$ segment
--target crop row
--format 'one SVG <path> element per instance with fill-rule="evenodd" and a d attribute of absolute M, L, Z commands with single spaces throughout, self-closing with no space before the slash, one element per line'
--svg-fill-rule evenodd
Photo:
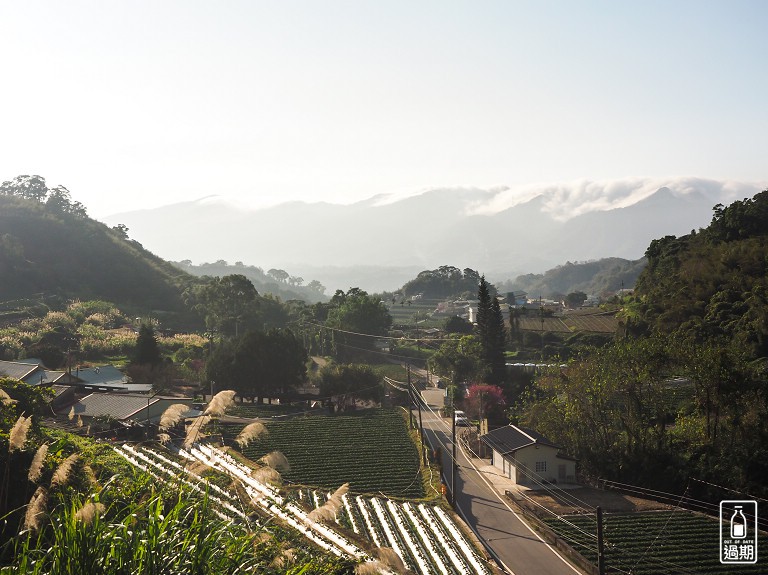
<path fill-rule="evenodd" d="M 734 566 L 720 564 L 719 534 L 720 524 L 716 520 L 678 509 L 667 513 L 653 512 L 622 514 L 606 514 L 604 521 L 606 563 L 610 567 L 640 575 L 649 575 L 657 573 L 709 573 L 717 575 L 728 575 L 734 573 Z M 595 532 L 594 518 L 584 516 L 568 516 L 561 518 L 547 518 L 546 523 L 567 540 L 590 561 L 596 562 L 596 541 L 588 535 Z M 762 568 L 756 565 L 739 565 L 738 573 L 761 573 Z"/>
<path fill-rule="evenodd" d="M 347 525 L 354 532 L 378 546 L 392 548 L 409 569 L 422 575 L 486 574 L 490 573 L 484 562 L 456 524 L 442 509 L 422 504 L 402 503 L 380 498 L 353 497 L 344 495 L 343 507 L 336 519 L 340 526 Z M 329 526 L 310 519 L 305 507 L 291 498 L 283 497 L 276 489 L 252 478 L 249 470 L 224 453 L 212 447 L 202 444 L 187 450 L 179 450 L 176 456 L 182 460 L 199 461 L 208 466 L 228 474 L 239 482 L 254 504 L 267 513 L 278 517 L 328 552 L 361 560 L 371 560 L 368 555 L 338 531 Z M 207 492 L 209 498 L 217 504 L 217 512 L 221 517 L 241 521 L 249 521 L 236 496 L 199 476 L 170 456 L 146 447 L 136 447 L 126 444 L 116 450 L 133 464 L 161 481 L 185 484 L 200 492 Z M 305 489 L 298 492 L 298 499 L 311 508 L 320 506 L 326 501 L 327 495 Z"/>
<path fill-rule="evenodd" d="M 450 516 L 437 506 L 396 501 L 382 498 L 345 495 L 343 499 L 344 507 L 337 515 L 336 521 L 377 546 L 391 548 L 400 557 L 407 569 L 423 575 L 484 574 L 490 573 L 483 560 Z M 300 494 L 301 500 L 313 506 L 322 506 L 327 496 L 301 489 Z"/>
<path fill-rule="evenodd" d="M 255 460 L 272 451 L 281 451 L 292 465 L 290 471 L 284 473 L 284 480 L 296 484 L 330 488 L 348 482 L 352 490 L 359 493 L 381 493 L 391 497 L 424 498 L 424 487 L 421 480 L 418 451 L 411 440 L 401 415 L 395 410 L 382 410 L 366 415 L 344 416 L 315 416 L 294 418 L 289 421 L 274 421 L 265 423 L 268 433 L 249 444 L 242 453 L 250 459 Z M 227 426 L 224 432 L 225 438 L 233 438 L 240 430 L 240 426 Z"/>

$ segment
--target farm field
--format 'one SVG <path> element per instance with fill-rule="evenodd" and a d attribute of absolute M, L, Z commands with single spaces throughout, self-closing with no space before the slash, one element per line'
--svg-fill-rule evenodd
<path fill-rule="evenodd" d="M 437 318 L 432 318 L 431 315 L 437 307 L 437 304 L 442 300 L 434 299 L 423 299 L 412 301 L 409 306 L 408 301 L 402 305 L 398 302 L 391 304 L 391 302 L 386 302 L 386 306 L 393 320 L 393 326 L 400 326 L 415 327 L 415 317 L 418 313 L 418 327 L 423 328 L 440 327 L 445 320 L 445 316 L 441 316 Z M 425 318 L 425 314 L 430 316 Z"/>
<path fill-rule="evenodd" d="M 451 515 L 438 505 L 410 502 L 399 502 L 381 497 L 364 497 L 345 493 L 333 502 L 333 511 L 320 522 L 310 512 L 338 497 L 312 489 L 279 490 L 252 477 L 249 469 L 222 451 L 206 444 L 197 444 L 188 449 L 164 448 L 124 444 L 115 448 L 116 452 L 160 482 L 183 485 L 207 497 L 215 503 L 214 512 L 223 519 L 257 528 L 264 524 L 263 515 L 272 516 L 303 534 L 306 539 L 300 547 L 305 550 L 310 541 L 328 553 L 365 563 L 371 561 L 370 548 L 385 547 L 391 549 L 411 572 L 420 575 L 490 575 L 496 571 L 487 557 L 478 551 Z M 190 462 L 203 464 L 229 476 L 238 482 L 251 501 L 246 507 L 237 495 L 202 478 L 189 466 Z M 252 505 L 263 511 L 261 518 L 252 514 Z"/>
<path fill-rule="evenodd" d="M 334 489 L 347 482 L 354 493 L 381 494 L 396 498 L 420 499 L 426 496 L 420 469 L 419 453 L 411 439 L 401 412 L 395 409 L 376 409 L 347 415 L 294 417 L 289 420 L 265 422 L 269 434 L 250 443 L 243 451 L 244 455 L 254 461 L 272 451 L 281 451 L 287 458 L 292 468 L 282 476 L 286 481 L 293 484 Z M 230 441 L 242 430 L 242 425 L 222 425 L 225 439 Z"/>
<path fill-rule="evenodd" d="M 241 404 L 237 403 L 227 409 L 227 415 L 246 418 L 280 418 L 292 415 L 299 415 L 310 412 L 318 413 L 326 411 L 320 408 L 311 410 L 305 405 L 297 404 L 298 405 L 258 404 Z"/>
<path fill-rule="evenodd" d="M 630 573 L 634 575 L 679 574 L 703 574 L 724 575 L 765 573 L 765 565 L 724 565 L 719 562 L 719 526 L 717 520 L 683 510 L 678 509 L 670 511 L 652 511 L 636 513 L 604 514 L 606 564 L 609 571 L 613 569 L 617 573 Z M 552 517 L 544 521 L 593 564 L 597 562 L 596 521 L 593 515 L 565 515 L 560 519 Z M 764 549 L 768 542 L 761 536 L 757 550 Z"/>

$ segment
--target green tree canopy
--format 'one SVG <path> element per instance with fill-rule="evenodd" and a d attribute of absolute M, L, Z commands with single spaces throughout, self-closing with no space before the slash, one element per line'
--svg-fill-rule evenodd
<path fill-rule="evenodd" d="M 251 331 L 238 338 L 223 341 L 216 349 L 208 363 L 206 373 L 208 380 L 215 382 L 215 390 L 233 389 L 242 397 L 261 401 L 265 398 L 284 396 L 303 382 L 306 376 L 306 364 L 307 356 L 302 344 L 292 331 L 285 329 L 272 329 L 267 332 Z"/>
<path fill-rule="evenodd" d="M 325 326 L 335 329 L 335 341 L 337 357 L 344 358 L 356 357 L 360 351 L 372 350 L 374 346 L 374 336 L 385 336 L 392 323 L 392 319 L 385 305 L 377 298 L 358 288 L 352 288 L 346 293 L 338 289 L 331 301 Z"/>
<path fill-rule="evenodd" d="M 319 375 L 319 381 L 320 395 L 324 397 L 331 397 L 337 410 L 344 411 L 355 404 L 356 400 L 380 402 L 383 394 L 383 389 L 380 376 L 374 372 L 370 366 L 358 364 L 335 364 L 331 363 L 322 368 Z"/>
<path fill-rule="evenodd" d="M 261 329 L 259 311 L 259 302 L 258 293 L 250 280 L 241 274 L 233 274 L 228 276 L 211 278 L 208 282 L 202 285 L 195 285 L 185 291 L 186 302 L 203 316 L 207 328 L 216 330 L 223 335 L 235 336 L 248 330 Z"/>

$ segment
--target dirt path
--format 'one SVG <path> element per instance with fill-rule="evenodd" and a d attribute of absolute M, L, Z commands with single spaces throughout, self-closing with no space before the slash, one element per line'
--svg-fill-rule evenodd
<path fill-rule="evenodd" d="M 654 501 L 635 497 L 608 490 L 601 490 L 589 487 L 581 487 L 574 489 L 560 490 L 556 496 L 544 492 L 526 491 L 527 496 L 559 515 L 568 514 L 584 513 L 586 508 L 590 511 L 599 505 L 605 512 L 629 512 L 671 509 L 671 506 Z"/>

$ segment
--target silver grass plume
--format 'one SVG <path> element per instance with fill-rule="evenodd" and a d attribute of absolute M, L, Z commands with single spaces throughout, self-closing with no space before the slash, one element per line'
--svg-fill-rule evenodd
<path fill-rule="evenodd" d="M 254 470 L 251 474 L 251 476 L 258 481 L 275 485 L 282 485 L 282 478 L 279 472 L 272 468 L 267 466 L 265 466 Z"/>
<path fill-rule="evenodd" d="M 83 426 L 83 421 L 81 416 L 79 415 L 78 414 L 77 421 L 77 426 L 80 428 L 84 427 Z"/>
<path fill-rule="evenodd" d="M 279 555 L 276 556 L 271 563 L 270 566 L 277 569 L 284 569 L 295 562 L 296 552 L 293 548 L 288 547 L 281 550 Z"/>
<path fill-rule="evenodd" d="M 24 523 L 24 529 L 32 530 L 36 530 L 41 527 L 41 523 L 46 511 L 48 496 L 47 490 L 43 487 L 39 486 L 28 503 Z"/>
<path fill-rule="evenodd" d="M 76 452 L 68 457 L 58 466 L 53 475 L 51 482 L 51 487 L 59 485 L 66 485 L 69 481 L 74 467 L 78 462 L 79 456 Z"/>
<path fill-rule="evenodd" d="M 207 415 L 203 415 L 194 419 L 194 420 L 188 427 L 185 439 L 183 444 L 184 448 L 188 448 L 196 441 L 200 438 L 205 437 L 201 430 L 206 425 L 211 421 L 211 417 Z"/>
<path fill-rule="evenodd" d="M 382 563 L 378 561 L 367 561 L 357 565 L 354 571 L 355 575 L 380 575 L 381 573 L 385 573 L 389 571 L 386 566 Z"/>
<path fill-rule="evenodd" d="M 171 441 L 171 437 L 169 434 L 165 433 L 159 433 L 157 437 L 158 441 L 162 444 L 164 445 L 170 442 Z"/>
<path fill-rule="evenodd" d="M 233 405 L 236 392 L 232 390 L 225 390 L 216 394 L 211 400 L 203 414 L 215 417 L 223 415 L 227 408 L 231 407 Z"/>
<path fill-rule="evenodd" d="M 18 450 L 22 449 L 27 437 L 28 432 L 32 421 L 31 416 L 25 418 L 22 414 L 17 420 L 10 432 L 9 439 L 9 453 Z"/>
<path fill-rule="evenodd" d="M 259 461 L 268 467 L 283 473 L 290 471 L 290 465 L 285 455 L 278 451 L 273 451 L 260 458 Z"/>
<path fill-rule="evenodd" d="M 266 428 L 261 422 L 253 422 L 244 427 L 235 439 L 234 441 L 239 445 L 241 449 L 245 448 L 249 443 L 264 434 L 268 433 Z"/>
<path fill-rule="evenodd" d="M 176 425 L 181 419 L 184 414 L 190 409 L 188 405 L 182 404 L 172 404 L 165 410 L 161 416 L 159 424 L 159 430 L 164 431 Z"/>
<path fill-rule="evenodd" d="M 35 483 L 38 481 L 42 473 L 44 461 L 47 455 L 49 445 L 47 443 L 43 443 L 36 452 L 30 465 L 28 473 L 28 478 L 30 482 Z"/>
<path fill-rule="evenodd" d="M 375 550 L 375 552 L 379 560 L 397 573 L 405 573 L 406 568 L 400 556 L 390 547 L 380 547 Z"/>
<path fill-rule="evenodd" d="M 194 461 L 186 465 L 186 469 L 189 473 L 200 476 L 202 473 L 207 470 L 211 467 L 200 461 Z"/>
<path fill-rule="evenodd" d="M 76 512 L 75 519 L 82 522 L 87 525 L 91 524 L 96 516 L 103 514 L 105 507 L 102 503 L 96 502 L 88 502 Z"/>
<path fill-rule="evenodd" d="M 75 412 L 75 408 L 73 404 L 68 414 L 68 419 L 71 421 L 73 421 L 75 417 L 76 413 Z"/>
<path fill-rule="evenodd" d="M 12 405 L 13 404 L 17 403 L 17 400 L 11 398 L 4 390 L 0 389 L 0 404 L 4 406 Z"/>
<path fill-rule="evenodd" d="M 335 520 L 336 516 L 343 505 L 343 496 L 349 491 L 349 483 L 345 483 L 337 489 L 325 503 L 308 514 L 308 519 L 316 521 L 326 520 L 329 521 Z"/>

